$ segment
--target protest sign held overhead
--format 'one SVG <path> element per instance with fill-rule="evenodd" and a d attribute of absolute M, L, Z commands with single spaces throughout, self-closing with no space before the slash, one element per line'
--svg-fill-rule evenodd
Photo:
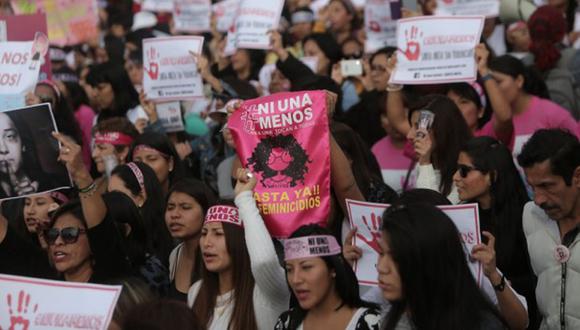
<path fill-rule="evenodd" d="M 483 16 L 453 16 L 449 17 L 437 16 L 425 16 L 398 20 L 397 31 L 397 66 L 391 77 L 391 83 L 408 84 L 429 84 L 473 81 L 477 77 L 474 49 L 480 40 L 484 22 Z"/>
<path fill-rule="evenodd" d="M 191 36 L 178 36 L 174 37 L 152 38 L 143 40 L 143 84 L 144 92 L 150 100 L 164 101 L 181 100 L 190 99 L 203 96 L 203 84 L 194 59 L 190 52 L 197 54 L 201 54 L 203 42 L 203 37 Z"/>
<path fill-rule="evenodd" d="M 225 0 L 219 2 L 212 5 L 212 12 L 216 20 L 216 27 L 217 31 L 222 32 L 226 32 L 234 25 L 237 12 L 240 0 Z"/>
<path fill-rule="evenodd" d="M 451 15 L 461 16 L 478 15 L 489 17 L 496 17 L 499 15 L 500 7 L 500 0 L 438 0 L 435 14 L 444 16 Z"/>
<path fill-rule="evenodd" d="M 180 105 L 180 101 L 174 101 L 170 102 L 165 102 L 156 104 L 156 109 L 159 119 L 167 133 L 183 131 L 184 127 Z"/>
<path fill-rule="evenodd" d="M 366 53 L 371 53 L 386 46 L 396 46 L 397 42 L 396 33 L 396 20 L 401 17 L 401 3 L 397 0 L 367 0 L 364 10 L 365 18 L 365 31 L 366 35 L 365 50 Z"/>
<path fill-rule="evenodd" d="M 174 7 L 174 0 L 143 0 L 142 5 L 142 10 L 146 11 L 161 12 L 172 12 Z"/>
<path fill-rule="evenodd" d="M 38 78 L 41 59 L 45 56 L 48 49 L 48 40 L 39 33 L 36 41 L 22 42 L 4 42 L 0 43 L 0 94 L 23 94 L 34 89 Z"/>
<path fill-rule="evenodd" d="M 357 232 L 353 239 L 353 244 L 359 247 L 363 250 L 362 256 L 353 266 L 360 284 L 378 286 L 378 276 L 376 265 L 380 249 L 379 244 L 381 237 L 381 226 L 383 213 L 390 205 L 349 200 L 347 199 L 348 214 L 351 228 L 357 227 Z M 470 253 L 474 246 L 481 243 L 481 238 L 479 220 L 479 213 L 477 204 L 462 204 L 464 205 L 438 206 L 454 223 L 461 235 L 462 240 L 465 246 L 466 255 Z M 481 286 L 483 277 L 483 272 L 481 262 L 472 262 L 467 255 L 469 266 L 479 286 Z"/>
<path fill-rule="evenodd" d="M 174 2 L 173 15 L 175 30 L 179 32 L 188 32 L 193 33 L 210 31 L 211 5 L 211 0 L 177 0 Z"/>
<path fill-rule="evenodd" d="M 0 329 L 52 330 L 59 329 L 87 329 L 104 330 L 108 328 L 118 299 L 122 289 L 122 286 L 112 286 L 83 283 L 71 283 L 60 281 L 52 281 L 26 277 L 12 276 L 0 274 Z"/>
<path fill-rule="evenodd" d="M 235 44 L 237 48 L 256 49 L 270 49 L 270 38 L 268 31 L 277 28 L 280 18 L 284 2 L 283 0 L 273 0 L 269 2 L 265 2 L 261 0 L 241 0 L 235 24 Z"/>
<path fill-rule="evenodd" d="M 258 178 L 258 184 L 255 189 L 255 199 L 271 235 L 278 237 L 286 237 L 303 224 L 310 223 L 326 224 L 330 203 L 330 176 L 329 133 L 326 100 L 326 93 L 322 91 L 309 91 L 307 92 L 280 93 L 244 102 L 241 108 L 230 117 L 228 125 L 237 146 L 236 150 L 243 166 L 249 169 Z"/>

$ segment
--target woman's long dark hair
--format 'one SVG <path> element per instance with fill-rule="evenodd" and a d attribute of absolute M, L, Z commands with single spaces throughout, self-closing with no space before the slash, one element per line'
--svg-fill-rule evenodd
<path fill-rule="evenodd" d="M 134 162 L 143 174 L 145 187 L 146 199 L 141 209 L 141 214 L 148 237 L 151 243 L 151 249 L 159 259 L 167 266 L 169 255 L 173 247 L 173 241 L 164 221 L 165 201 L 160 184 L 153 170 L 147 165 L 141 162 Z M 132 194 L 138 195 L 141 191 L 137 178 L 128 165 L 119 165 L 113 170 L 111 175 L 117 175 L 124 183 L 126 188 L 130 190 Z"/>
<path fill-rule="evenodd" d="M 468 266 L 464 249 L 458 230 L 448 216 L 436 207 L 428 204 L 409 204 L 390 208 L 384 213 L 382 233 L 388 244 L 400 276 L 403 295 L 400 300 L 391 302 L 391 308 L 384 321 L 384 329 L 394 330 L 406 310 L 414 329 L 445 329 L 480 330 L 483 323 L 493 317 L 499 321 L 504 322 L 499 313 L 493 305 L 484 295 L 478 286 Z"/>
<path fill-rule="evenodd" d="M 460 111 L 457 107 L 454 102 L 447 97 L 442 95 L 427 95 L 418 102 L 408 113 L 409 122 L 414 111 L 424 110 L 428 110 L 434 113 L 435 117 L 431 129 L 434 136 L 434 147 L 431 156 L 431 160 L 434 168 L 440 171 L 441 175 L 441 180 L 439 190 L 444 196 L 448 196 L 452 189 L 453 181 L 453 176 L 456 170 L 456 163 L 462 143 L 471 138 L 471 133 Z"/>
<path fill-rule="evenodd" d="M 512 155 L 508 148 L 491 137 L 478 137 L 470 140 L 460 149 L 471 158 L 474 166 L 484 173 L 489 173 L 491 178 L 491 184 L 490 188 L 491 200 L 492 226 L 495 230 L 494 235 L 496 239 L 497 264 L 500 269 L 505 269 L 509 267 L 516 253 L 515 249 L 519 248 L 517 236 L 523 235 L 522 222 L 522 213 L 524 205 L 529 201 L 527 192 L 519 173 L 514 164 Z"/>
<path fill-rule="evenodd" d="M 548 99 L 550 98 L 549 92 L 546 83 L 537 70 L 532 67 L 526 67 L 522 61 L 510 55 L 503 55 L 490 60 L 488 65 L 491 70 L 510 76 L 514 79 L 518 78 L 518 76 L 522 76 L 524 79 L 523 89 L 526 93 L 537 96 L 541 98 Z"/>
<path fill-rule="evenodd" d="M 334 287 L 342 301 L 342 304 L 338 308 L 345 306 L 352 308 L 359 308 L 363 307 L 377 309 L 376 305 L 365 301 L 360 298 L 358 281 L 353 270 L 344 259 L 341 254 L 337 255 L 320 257 L 325 263 L 329 270 L 334 270 L 336 274 Z M 302 323 L 308 312 L 307 310 L 303 310 L 297 302 L 298 301 L 291 289 L 291 306 L 294 306 L 292 312 L 288 329 L 293 330 L 297 329 Z M 319 235 L 331 235 L 330 231 L 316 224 L 308 224 L 300 227 L 291 234 L 289 238 L 303 237 Z"/>
<path fill-rule="evenodd" d="M 226 248 L 232 263 L 232 276 L 234 306 L 232 315 L 229 323 L 227 329 L 234 330 L 257 330 L 257 325 L 253 301 L 253 294 L 255 283 L 251 268 L 250 258 L 248 252 L 245 240 L 244 231 L 242 227 L 232 224 L 222 222 L 226 245 Z M 201 277 L 203 282 L 192 308 L 202 325 L 207 326 L 210 322 L 213 316 L 214 309 L 219 292 L 219 274 L 209 271 L 202 262 L 202 270 Z M 218 203 L 221 205 L 228 203 Z"/>
<path fill-rule="evenodd" d="M 483 106 L 480 96 L 473 86 L 468 83 L 462 82 L 458 83 L 448 84 L 448 92 L 451 91 L 461 97 L 470 101 L 474 103 L 478 110 L 484 108 L 484 112 L 482 117 L 478 119 L 478 123 L 477 127 L 482 128 L 491 118 L 492 112 L 491 102 L 487 102 L 486 106 L 484 107 Z M 489 100 L 487 93 L 483 87 L 482 83 L 480 85 L 483 90 L 485 98 Z"/>

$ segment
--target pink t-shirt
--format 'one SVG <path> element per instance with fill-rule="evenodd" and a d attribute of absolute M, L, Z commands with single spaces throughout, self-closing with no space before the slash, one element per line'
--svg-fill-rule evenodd
<path fill-rule="evenodd" d="M 389 136 L 386 136 L 374 144 L 371 150 L 378 162 L 381 169 L 384 182 L 396 191 L 401 193 L 407 174 L 408 170 L 411 164 L 411 159 L 404 155 L 404 149 L 400 149 L 394 146 Z M 407 189 L 413 188 L 415 180 L 410 177 Z"/>
<path fill-rule="evenodd" d="M 80 127 L 82 133 L 83 143 L 82 150 L 83 156 L 83 160 L 86 166 L 90 169 L 91 163 L 91 143 L 92 135 L 91 133 L 93 125 L 93 122 L 95 115 L 94 111 L 90 107 L 86 105 L 81 105 L 75 113 L 75 117 Z"/>

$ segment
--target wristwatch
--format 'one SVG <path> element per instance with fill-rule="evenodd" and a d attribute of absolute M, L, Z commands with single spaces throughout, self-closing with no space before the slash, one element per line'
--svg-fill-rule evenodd
<path fill-rule="evenodd" d="M 495 291 L 502 292 L 505 288 L 506 281 L 505 277 L 506 276 L 502 274 L 502 276 L 499 284 L 497 285 L 492 285 Z"/>

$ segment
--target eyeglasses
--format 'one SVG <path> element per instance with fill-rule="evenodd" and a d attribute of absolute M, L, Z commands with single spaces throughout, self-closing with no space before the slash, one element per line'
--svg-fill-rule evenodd
<path fill-rule="evenodd" d="M 458 164 L 457 167 L 457 171 L 458 171 L 461 178 L 466 178 L 470 172 L 474 170 L 482 172 L 484 171 L 478 168 L 462 164 Z"/>
<path fill-rule="evenodd" d="M 67 227 L 60 230 L 56 228 L 49 229 L 44 232 L 45 238 L 49 245 L 53 245 L 59 236 L 60 236 L 65 244 L 71 244 L 76 243 L 80 235 L 86 233 L 87 230 L 76 227 Z"/>

